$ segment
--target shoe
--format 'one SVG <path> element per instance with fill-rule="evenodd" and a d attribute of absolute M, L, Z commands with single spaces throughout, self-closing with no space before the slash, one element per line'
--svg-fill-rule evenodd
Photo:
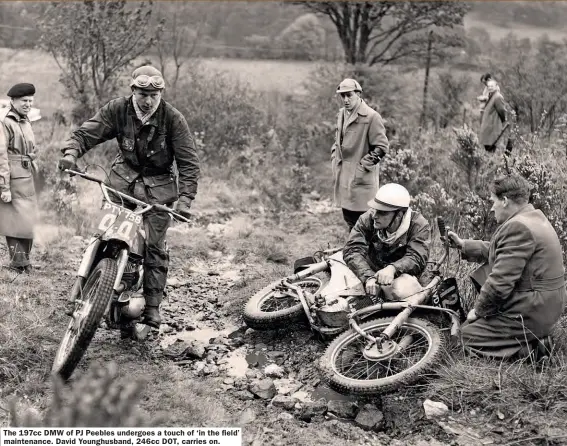
<path fill-rule="evenodd" d="M 143 313 L 142 318 L 142 323 L 154 328 L 158 329 L 161 323 L 161 317 L 159 311 L 159 307 L 155 306 L 146 306 Z"/>
<path fill-rule="evenodd" d="M 31 274 L 33 272 L 33 268 L 32 265 L 27 265 L 23 267 L 23 272 L 26 274 Z"/>
<path fill-rule="evenodd" d="M 548 360 L 553 350 L 553 344 L 552 340 L 550 336 L 546 336 L 537 342 L 535 348 L 535 355 L 536 361 L 542 361 L 546 359 Z"/>

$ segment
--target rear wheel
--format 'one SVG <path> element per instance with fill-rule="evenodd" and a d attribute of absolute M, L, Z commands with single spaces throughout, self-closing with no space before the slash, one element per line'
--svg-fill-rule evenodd
<path fill-rule="evenodd" d="M 342 393 L 363 395 L 385 393 L 417 380 L 436 360 L 441 351 L 444 341 L 437 327 L 419 318 L 409 318 L 395 333 L 390 341 L 384 342 L 381 348 L 367 348 L 369 342 L 357 332 L 351 329 L 337 337 L 328 347 L 318 365 L 330 387 Z M 366 333 L 376 338 L 390 325 L 394 317 L 372 320 L 361 324 L 360 328 Z"/>
<path fill-rule="evenodd" d="M 243 313 L 243 318 L 247 326 L 256 329 L 263 330 L 286 327 L 289 323 L 300 321 L 305 318 L 305 313 L 299 297 L 295 291 L 286 287 L 281 285 L 282 280 L 277 280 L 256 293 L 245 305 Z M 319 291 L 323 286 L 323 281 L 315 277 L 308 277 L 292 283 L 300 287 L 304 292 L 308 292 L 313 294 Z"/>
<path fill-rule="evenodd" d="M 53 365 L 51 370 L 65 380 L 70 377 L 86 351 L 103 317 L 113 293 L 114 282 L 117 274 L 117 265 L 114 259 L 105 258 L 100 261 L 91 272 L 82 290 L 82 299 L 78 298 L 75 304 L 75 311 L 57 351 Z"/>

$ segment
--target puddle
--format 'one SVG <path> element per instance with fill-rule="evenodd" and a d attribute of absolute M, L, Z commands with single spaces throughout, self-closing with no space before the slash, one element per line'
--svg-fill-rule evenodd
<path fill-rule="evenodd" d="M 253 351 L 255 352 L 251 352 L 246 355 L 245 359 L 250 366 L 257 367 L 261 367 L 265 366 L 268 362 L 268 358 L 266 354 L 262 352 L 258 351 Z"/>
<path fill-rule="evenodd" d="M 212 339 L 222 335 L 228 335 L 232 331 L 234 331 L 235 327 L 230 327 L 221 331 L 210 328 L 196 328 L 195 330 L 178 332 L 166 335 L 163 338 L 160 342 L 161 348 L 166 348 L 178 340 L 187 342 L 196 341 L 206 344 Z"/>
<path fill-rule="evenodd" d="M 326 400 L 327 402 L 332 400 L 347 401 L 355 402 L 359 400 L 354 396 L 348 395 L 344 395 L 333 390 L 325 386 L 320 386 L 309 392 L 309 393 L 313 400 L 317 401 L 322 398 Z"/>
<path fill-rule="evenodd" d="M 234 350 L 227 358 L 227 366 L 226 373 L 230 376 L 235 378 L 244 377 L 246 376 L 246 372 L 248 369 L 248 362 L 245 356 L 245 352 L 240 350 Z"/>

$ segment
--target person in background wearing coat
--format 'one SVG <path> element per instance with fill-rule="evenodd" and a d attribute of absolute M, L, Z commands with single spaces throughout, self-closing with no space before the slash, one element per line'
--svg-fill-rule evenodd
<path fill-rule="evenodd" d="M 19 83 L 10 88 L 7 94 L 11 99 L 11 107 L 5 117 L 1 119 L 0 132 L 0 235 L 6 236 L 10 259 L 10 267 L 21 273 L 29 273 L 33 270 L 30 261 L 30 253 L 33 245 L 34 229 L 37 217 L 37 204 L 34 180 L 37 173 L 35 139 L 28 114 L 31 110 L 36 90 L 33 84 L 27 83 Z"/>
<path fill-rule="evenodd" d="M 382 186 L 368 203 L 370 209 L 361 216 L 356 223 L 343 250 L 343 257 L 346 263 L 364 285 L 365 290 L 374 301 L 378 296 L 381 287 L 391 287 L 391 290 L 384 290 L 398 295 L 396 300 L 403 298 L 399 294 L 413 287 L 418 292 L 421 288 L 417 279 L 422 275 L 427 265 L 431 241 L 429 223 L 421 214 L 410 208 L 411 197 L 406 188 L 396 183 L 390 183 Z M 400 282 L 397 288 L 395 281 Z"/>
<path fill-rule="evenodd" d="M 350 232 L 361 214 L 368 210 L 367 202 L 373 198 L 379 186 L 378 164 L 388 150 L 389 146 L 382 118 L 379 113 L 369 107 L 361 97 L 362 89 L 360 85 L 356 80 L 347 78 L 339 84 L 336 93 L 341 96 L 344 107 L 339 110 L 336 127 L 335 140 L 331 150 L 331 159 L 334 182 L 334 195 L 333 199 L 335 206 L 342 208 L 343 217 L 348 226 Z"/>
<path fill-rule="evenodd" d="M 566 304 L 566 293 L 562 249 L 556 232 L 544 214 L 528 203 L 530 188 L 526 180 L 518 174 L 510 174 L 494 180 L 491 197 L 493 203 L 492 210 L 499 225 L 490 242 L 478 240 L 464 240 L 452 231 L 448 232 L 449 241 L 461 251 L 463 259 L 485 263 L 471 275 L 479 295 L 474 307 L 469 313 L 461 332 L 463 346 L 467 350 L 480 355 L 501 358 L 528 354 L 536 341 L 548 344 L 551 329 L 561 316 Z"/>
<path fill-rule="evenodd" d="M 496 144 L 506 121 L 506 112 L 504 99 L 497 83 L 493 78 L 486 82 L 486 89 L 488 93 L 486 104 L 482 113 L 479 137 L 479 142 L 484 146 L 487 151 L 492 152 L 496 150 Z"/>

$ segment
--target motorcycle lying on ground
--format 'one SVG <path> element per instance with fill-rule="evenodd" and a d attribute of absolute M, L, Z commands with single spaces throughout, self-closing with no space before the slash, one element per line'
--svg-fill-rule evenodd
<path fill-rule="evenodd" d="M 332 389 L 344 394 L 363 395 L 386 393 L 418 380 L 421 374 L 435 362 L 441 352 L 444 341 L 440 327 L 428 319 L 440 319 L 427 317 L 442 314 L 450 316 L 451 325 L 450 334 L 455 337 L 465 316 L 455 278 L 444 278 L 439 269 L 450 253 L 444 220 L 438 217 L 438 227 L 445 249 L 443 256 L 436 262 L 430 272 L 434 277 L 427 285 L 403 300 L 374 303 L 366 293 L 364 286 L 343 260 L 341 247 L 318 252 L 312 257 L 296 261 L 294 274 L 272 283 L 251 297 L 244 307 L 243 318 L 247 326 L 259 330 L 267 330 L 287 327 L 291 323 L 306 319 L 312 331 L 324 340 L 332 339 L 318 365 L 325 381 Z M 389 316 L 370 319 L 363 323 L 361 321 L 380 314 Z M 412 316 L 415 310 L 419 316 Z"/>
<path fill-rule="evenodd" d="M 142 340 L 149 334 L 151 327 L 141 323 L 146 300 L 140 295 L 133 296 L 143 285 L 143 260 L 145 249 L 145 235 L 142 217 L 146 212 L 155 209 L 167 212 L 174 218 L 186 222 L 190 221 L 164 205 L 146 203 L 112 188 L 98 178 L 84 172 L 66 169 L 65 172 L 98 183 L 105 199 L 98 216 L 96 230 L 83 253 L 69 300 L 74 300 L 74 306 L 68 313 L 71 319 L 55 356 L 52 372 L 66 380 L 70 377 L 83 356 L 100 324 L 104 321 L 109 329 L 119 329 L 122 336 Z M 109 191 L 116 197 L 120 197 L 122 203 L 116 203 L 109 197 Z M 133 210 L 129 210 L 124 204 L 124 200 L 135 205 Z"/>

